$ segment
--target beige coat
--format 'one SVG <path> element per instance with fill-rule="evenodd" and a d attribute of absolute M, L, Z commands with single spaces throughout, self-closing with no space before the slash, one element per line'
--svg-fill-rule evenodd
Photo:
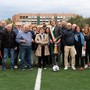
<path fill-rule="evenodd" d="M 36 48 L 35 55 L 37 56 L 41 56 L 41 50 L 42 52 L 41 47 L 43 44 L 45 47 L 44 55 L 46 55 L 44 56 L 50 55 L 49 50 L 48 44 L 49 40 L 48 38 L 48 34 L 45 34 L 44 32 L 44 40 L 41 40 L 40 35 L 41 34 L 37 34 L 35 40 L 35 41 L 38 45 L 37 50 Z"/>

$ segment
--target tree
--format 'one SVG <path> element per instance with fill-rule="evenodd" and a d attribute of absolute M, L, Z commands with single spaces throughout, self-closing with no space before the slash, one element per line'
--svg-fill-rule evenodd
<path fill-rule="evenodd" d="M 67 21 L 73 24 L 74 23 L 80 26 L 80 27 L 84 27 L 86 25 L 84 24 L 89 24 L 90 26 L 90 18 L 84 18 L 81 16 L 77 16 L 73 18 L 71 18 Z"/>
<path fill-rule="evenodd" d="M 90 18 L 85 18 L 86 25 L 87 23 L 90 27 Z"/>

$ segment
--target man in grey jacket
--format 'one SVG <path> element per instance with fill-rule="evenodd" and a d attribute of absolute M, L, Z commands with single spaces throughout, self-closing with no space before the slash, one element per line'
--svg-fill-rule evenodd
<path fill-rule="evenodd" d="M 31 69 L 31 53 L 32 47 L 31 49 L 32 41 L 32 35 L 29 31 L 29 26 L 28 25 L 24 25 L 23 28 L 24 29 L 20 32 L 18 34 L 16 38 L 16 40 L 19 44 L 20 53 L 21 63 L 21 67 L 24 71 L 25 69 L 25 62 L 26 62 L 29 69 Z"/>

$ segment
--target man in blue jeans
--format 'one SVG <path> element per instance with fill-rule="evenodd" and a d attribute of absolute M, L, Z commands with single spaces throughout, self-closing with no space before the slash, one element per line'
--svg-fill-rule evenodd
<path fill-rule="evenodd" d="M 32 47 L 31 49 L 32 42 L 33 38 L 32 40 L 32 35 L 29 31 L 29 26 L 28 25 L 24 25 L 23 28 L 24 29 L 20 32 L 18 34 L 16 38 L 16 40 L 19 44 L 19 47 L 20 51 L 19 49 L 20 53 L 21 63 L 21 67 L 24 71 L 25 69 L 25 64 L 27 64 L 28 68 L 31 69 L 31 55 Z"/>
<path fill-rule="evenodd" d="M 12 71 L 14 68 L 14 51 L 16 48 L 16 41 L 15 40 L 16 36 L 14 32 L 12 30 L 12 24 L 8 24 L 10 25 L 7 25 L 5 30 L 3 31 L 3 35 L 2 35 L 4 39 L 3 42 L 4 48 L 4 52 L 2 64 L 2 69 L 5 70 L 6 70 L 6 63 L 9 53 L 10 55 L 10 67 Z"/>
<path fill-rule="evenodd" d="M 17 50 L 15 50 L 14 57 L 14 68 L 17 69 L 18 67 L 18 58 L 20 61 L 19 48 L 19 44 L 17 42 Z M 20 22 L 16 22 L 14 27 L 13 28 L 14 33 L 15 31 L 16 37 L 17 35 L 22 29 L 22 24 Z"/>

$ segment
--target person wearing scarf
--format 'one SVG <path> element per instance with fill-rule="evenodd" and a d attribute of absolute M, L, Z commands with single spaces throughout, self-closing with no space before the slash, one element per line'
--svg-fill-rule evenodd
<path fill-rule="evenodd" d="M 42 69 L 41 68 L 47 69 L 46 68 L 46 58 L 49 54 L 50 56 L 48 43 L 49 41 L 48 34 L 46 34 L 44 28 L 42 27 L 39 29 L 40 33 L 36 35 L 35 40 L 35 41 L 38 45 L 36 50 L 35 53 L 35 54 L 38 58 L 38 68 Z"/>

